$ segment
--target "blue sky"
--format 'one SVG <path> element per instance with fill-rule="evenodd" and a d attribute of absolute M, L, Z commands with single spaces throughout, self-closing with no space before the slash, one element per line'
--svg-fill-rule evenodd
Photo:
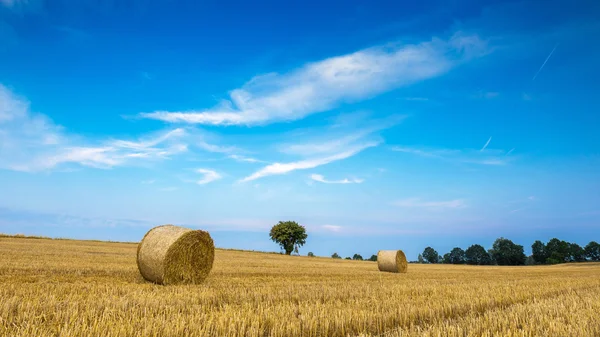
<path fill-rule="evenodd" d="M 219 247 L 279 251 L 277 245 L 268 239 L 268 229 L 280 220 L 296 220 L 307 228 L 309 238 L 301 253 L 371 256 L 381 249 L 403 249 L 411 260 L 428 245 L 443 253 L 458 245 L 464 249 L 475 242 L 489 248 L 497 237 L 507 237 L 529 249 L 533 241 L 557 237 L 582 244 L 600 239 L 600 83 L 600 3 L 593 1 L 441 1 L 367 3 L 362 1 L 300 2 L 133 1 L 82 1 L 0 0 L 0 232 L 80 238 L 137 241 L 152 226 L 168 223 L 209 230 Z"/>

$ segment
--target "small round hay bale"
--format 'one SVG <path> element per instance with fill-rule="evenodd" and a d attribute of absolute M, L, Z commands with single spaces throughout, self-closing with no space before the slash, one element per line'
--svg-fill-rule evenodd
<path fill-rule="evenodd" d="M 382 271 L 398 273 L 406 273 L 408 265 L 406 257 L 402 250 L 382 250 L 378 252 L 377 258 L 377 262 L 379 271 Z"/>
<path fill-rule="evenodd" d="M 214 258 L 214 243 L 209 233 L 201 230 L 194 230 L 172 225 L 164 225 L 155 227 L 148 231 L 138 246 L 137 253 L 137 262 L 140 273 L 146 280 L 160 284 L 198 284 L 204 281 L 212 269 Z"/>

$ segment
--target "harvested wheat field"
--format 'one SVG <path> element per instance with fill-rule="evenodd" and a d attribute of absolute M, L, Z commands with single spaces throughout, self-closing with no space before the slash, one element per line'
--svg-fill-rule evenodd
<path fill-rule="evenodd" d="M 407 273 L 380 273 L 375 262 L 287 256 L 215 249 L 214 266 L 204 284 L 163 286 L 144 281 L 135 263 L 137 244 L 5 237 L 0 237 L 0 336 L 596 336 L 600 335 L 600 265 L 592 263 L 537 267 L 479 267 L 436 265 L 410 265 Z"/>

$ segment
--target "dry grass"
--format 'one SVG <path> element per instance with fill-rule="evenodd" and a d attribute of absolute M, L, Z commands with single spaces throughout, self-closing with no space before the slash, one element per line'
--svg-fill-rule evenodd
<path fill-rule="evenodd" d="M 139 274 L 136 264 L 136 244 L 0 237 L 0 336 L 359 336 L 600 336 L 600 264 L 590 264 L 535 267 L 481 267 L 430 265 L 411 265 L 407 274 L 381 273 L 373 262 L 283 256 L 248 252 L 216 250 L 213 270 L 203 285 L 163 286 L 147 283 Z"/>

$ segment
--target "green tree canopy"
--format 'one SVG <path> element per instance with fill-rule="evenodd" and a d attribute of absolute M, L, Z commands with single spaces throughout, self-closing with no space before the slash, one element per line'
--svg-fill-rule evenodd
<path fill-rule="evenodd" d="M 362 261 L 363 259 L 363 257 L 362 256 L 358 254 L 354 254 L 352 258 L 354 260 L 358 260 Z"/>
<path fill-rule="evenodd" d="M 429 263 L 438 263 L 439 261 L 439 256 L 437 251 L 436 251 L 431 247 L 426 247 L 423 252 L 422 255 L 425 260 Z"/>
<path fill-rule="evenodd" d="M 526 256 L 524 252 L 523 246 L 515 244 L 511 240 L 501 237 L 496 240 L 493 245 L 491 252 L 492 257 L 498 265 L 525 265 Z"/>
<path fill-rule="evenodd" d="M 458 247 L 456 247 L 451 250 L 449 257 L 449 262 L 452 264 L 464 264 L 466 259 L 465 256 L 465 251 Z"/>
<path fill-rule="evenodd" d="M 377 259 L 377 255 L 371 255 L 371 258 L 370 256 L 369 261 L 375 261 L 376 263 Z"/>
<path fill-rule="evenodd" d="M 584 248 L 575 243 L 570 243 L 570 261 L 573 262 L 582 262 L 586 261 L 586 256 Z"/>
<path fill-rule="evenodd" d="M 299 247 L 305 244 L 307 237 L 305 228 L 294 221 L 286 221 L 284 222 L 280 221 L 277 225 L 273 226 L 270 232 L 270 236 L 271 240 L 279 244 L 288 256 L 294 251 L 297 252 Z"/>
<path fill-rule="evenodd" d="M 600 261 L 600 244 L 594 241 L 592 241 L 586 245 L 585 250 L 586 257 L 592 261 Z"/>
<path fill-rule="evenodd" d="M 337 252 L 333 253 L 331 257 L 335 259 L 341 259 L 341 256 L 337 254 Z"/>
<path fill-rule="evenodd" d="M 492 264 L 492 259 L 488 252 L 486 251 L 484 247 L 478 244 L 474 244 L 469 247 L 465 252 L 465 259 L 467 264 L 474 265 L 488 265 Z"/>
<path fill-rule="evenodd" d="M 547 258 L 548 258 L 546 250 L 546 245 L 542 242 L 538 240 L 536 240 L 532 245 L 532 255 L 535 262 L 539 264 L 543 264 L 546 263 Z"/>
<path fill-rule="evenodd" d="M 548 257 L 546 262 L 551 264 L 555 264 L 567 262 L 570 260 L 570 246 L 568 242 L 554 238 L 546 243 L 546 253 Z"/>

